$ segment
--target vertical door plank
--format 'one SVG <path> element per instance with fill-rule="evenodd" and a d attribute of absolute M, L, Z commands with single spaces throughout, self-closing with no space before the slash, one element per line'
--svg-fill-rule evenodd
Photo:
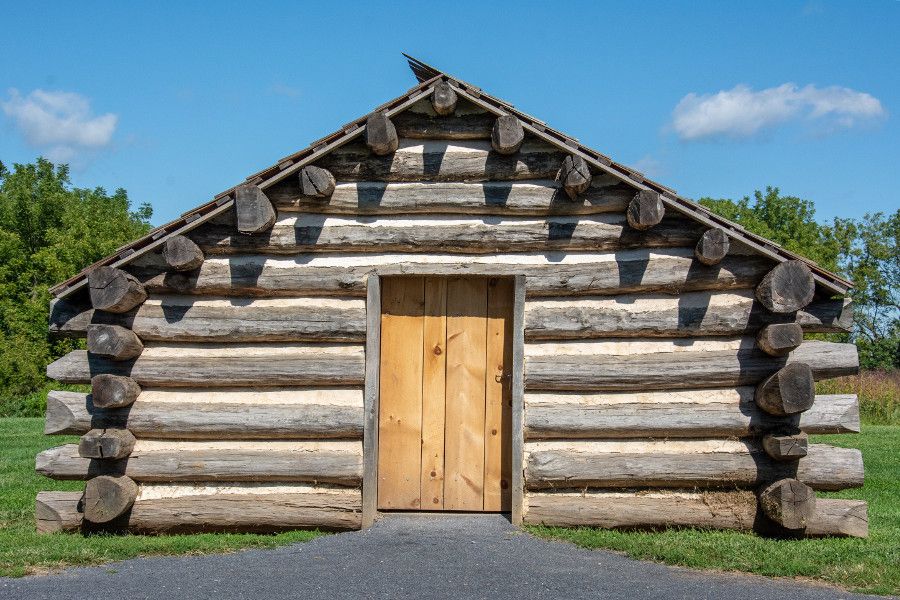
<path fill-rule="evenodd" d="M 507 278 L 495 278 L 488 281 L 487 347 L 486 354 L 486 410 L 484 435 L 485 441 L 484 511 L 509 511 L 511 506 L 510 495 L 511 471 L 511 401 L 513 297 L 514 280 Z"/>
<path fill-rule="evenodd" d="M 424 326 L 422 404 L 422 437 L 421 506 L 422 510 L 442 510 L 444 506 L 444 450 L 446 345 L 446 320 L 447 279 L 442 277 L 426 277 L 424 285 Z"/>
<path fill-rule="evenodd" d="M 382 285 L 381 358 L 379 424 L 378 505 L 383 509 L 419 509 L 420 503 L 422 379 L 423 367 L 422 360 L 424 289 L 423 277 L 385 278 Z"/>
<path fill-rule="evenodd" d="M 483 278 L 450 278 L 448 282 L 447 302 L 446 418 L 444 504 L 446 510 L 483 511 L 486 324 L 487 302 L 487 280 Z"/>

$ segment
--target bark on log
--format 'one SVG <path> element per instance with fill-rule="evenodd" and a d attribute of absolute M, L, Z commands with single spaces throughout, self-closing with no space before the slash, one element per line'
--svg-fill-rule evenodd
<path fill-rule="evenodd" d="M 621 337 L 673 337 L 738 335 L 755 332 L 760 327 L 773 321 L 783 321 L 787 318 L 764 310 L 755 302 L 752 289 L 726 292 L 686 292 L 676 297 L 667 294 L 647 295 L 625 295 L 613 297 L 527 301 L 525 311 L 526 340 L 555 340 Z M 852 313 L 844 300 L 822 300 L 791 316 L 807 332 L 846 332 L 852 326 Z"/>
<path fill-rule="evenodd" d="M 331 483 L 347 486 L 357 486 L 361 482 L 362 470 L 361 442 L 327 441 L 305 442 L 155 442 L 139 440 L 127 460 L 101 461 L 79 457 L 77 444 L 70 444 L 49 449 L 37 454 L 36 471 L 52 479 L 71 480 L 90 479 L 98 475 L 127 476 L 139 482 L 254 481 L 305 481 Z"/>
<path fill-rule="evenodd" d="M 811 270 L 802 260 L 789 260 L 778 265 L 767 274 L 756 289 L 756 295 L 759 301 L 769 310 L 776 313 L 788 313 L 796 311 L 808 305 L 813 299 L 815 291 L 815 284 Z"/>
<path fill-rule="evenodd" d="M 626 213 L 628 224 L 634 229 L 641 231 L 649 229 L 659 224 L 662 220 L 665 214 L 665 210 L 659 193 L 649 190 L 639 190 L 634 196 L 629 205 Z"/>
<path fill-rule="evenodd" d="M 513 115 L 502 115 L 497 117 L 493 125 L 491 136 L 491 144 L 493 148 L 498 154 L 505 155 L 510 155 L 516 153 L 521 147 L 524 141 L 524 131 L 521 122 Z"/>
<path fill-rule="evenodd" d="M 362 439 L 363 413 L 361 398 L 359 404 L 328 403 L 329 390 L 287 390 L 286 394 L 298 399 L 309 395 L 310 401 L 277 403 L 279 399 L 270 400 L 265 392 L 252 392 L 253 398 L 241 401 L 229 397 L 241 395 L 227 392 L 213 395 L 216 401 L 198 402 L 192 400 L 198 395 L 211 395 L 203 390 L 184 390 L 184 401 L 137 400 L 127 411 L 105 410 L 96 406 L 89 395 L 76 392 L 53 391 L 48 394 L 44 434 L 82 434 L 93 428 L 127 428 L 138 437 L 153 439 L 246 439 Z M 332 394 L 346 399 L 350 390 L 334 390 Z M 154 397 L 151 392 L 144 397 Z"/>
<path fill-rule="evenodd" d="M 364 361 L 361 350 L 339 354 L 317 353 L 312 345 L 309 352 L 295 353 L 255 353 L 242 356 L 237 354 L 224 360 L 218 355 L 188 348 L 184 354 L 176 355 L 145 353 L 135 360 L 116 362 L 91 355 L 77 349 L 47 366 L 47 377 L 66 383 L 87 383 L 96 374 L 107 373 L 132 377 L 141 386 L 185 387 L 192 386 L 224 387 L 295 386 L 337 386 L 362 385 L 364 376 Z M 235 346 L 235 351 L 240 353 L 242 346 Z"/>
<path fill-rule="evenodd" d="M 790 463 L 775 461 L 768 457 L 757 442 L 714 440 L 676 441 L 534 442 L 526 444 L 527 455 L 525 476 L 528 489 L 558 488 L 666 487 L 699 487 L 703 488 L 756 486 L 785 478 L 795 478 L 816 489 L 835 490 L 861 486 L 863 482 L 863 465 L 860 450 L 816 444 L 810 445 L 807 456 Z"/>
<path fill-rule="evenodd" d="M 526 358 L 525 378 L 526 390 L 627 391 L 661 389 L 691 389 L 731 387 L 745 385 L 755 385 L 781 368 L 786 363 L 805 363 L 813 365 L 813 376 L 817 380 L 858 373 L 858 356 L 854 345 L 812 341 L 802 345 L 787 358 L 773 358 L 757 350 L 740 349 L 723 351 L 656 353 L 628 356 L 578 355 L 534 356 Z"/>
<path fill-rule="evenodd" d="M 63 532 L 73 532 L 81 529 L 83 517 L 81 506 L 82 492 L 70 492 L 42 491 L 37 494 L 35 506 L 36 529 L 39 534 Z"/>
<path fill-rule="evenodd" d="M 100 374 L 91 377 L 92 395 L 91 393 L 92 403 L 95 407 L 107 409 L 127 407 L 134 403 L 141 391 L 140 387 L 131 377 L 107 374 Z"/>
<path fill-rule="evenodd" d="M 590 188 L 592 180 L 592 176 L 589 166 L 584 159 L 579 156 L 571 155 L 564 159 L 558 178 L 569 198 L 573 200 Z"/>
<path fill-rule="evenodd" d="M 769 456 L 775 460 L 784 461 L 793 461 L 808 455 L 808 435 L 804 432 L 800 433 L 784 434 L 777 433 L 765 435 L 762 440 L 762 444 L 765 451 Z"/>
<path fill-rule="evenodd" d="M 92 324 L 87 326 L 86 331 L 87 340 L 86 345 L 89 353 L 116 361 L 123 361 L 135 358 L 143 352 L 143 344 L 137 335 L 132 331 L 121 325 L 99 324 Z"/>
<path fill-rule="evenodd" d="M 269 230 L 276 221 L 276 213 L 271 203 L 264 193 L 257 185 L 245 184 L 237 187 L 235 194 L 235 220 L 237 231 L 241 234 L 258 234 Z"/>
<path fill-rule="evenodd" d="M 555 216 L 540 220 L 523 218 L 500 218 L 493 222 L 477 219 L 424 218 L 420 217 L 364 219 L 346 219 L 316 215 L 280 218 L 270 231 L 263 235 L 237 236 L 229 225 L 206 224 L 188 234 L 208 254 L 228 254 L 258 252 L 277 254 L 294 254 L 302 252 L 383 253 L 389 252 L 485 254 L 512 252 L 566 250 L 620 250 L 632 248 L 662 248 L 681 247 L 691 244 L 698 234 L 699 226 L 683 218 L 672 217 L 661 223 L 650 232 L 641 233 L 628 227 L 622 215 L 595 215 L 580 217 Z"/>
<path fill-rule="evenodd" d="M 126 458 L 131 453 L 136 441 L 135 437 L 128 429 L 114 428 L 92 429 L 82 436 L 78 446 L 79 456 L 84 458 L 114 460 Z"/>
<path fill-rule="evenodd" d="M 758 386 L 755 396 L 757 405 L 765 411 L 773 415 L 782 416 L 799 413 L 809 409 L 812 405 L 815 397 L 815 390 L 813 369 L 806 363 L 794 362 L 785 366 L 774 373 Z"/>
<path fill-rule="evenodd" d="M 326 169 L 310 165 L 302 169 L 299 175 L 300 191 L 305 197 L 319 199 L 331 197 L 335 190 L 336 186 L 336 181 L 334 176 Z M 276 207 L 278 206 L 271 194 L 269 194 L 270 199 Z"/>
<path fill-rule="evenodd" d="M 196 269 L 203 263 L 204 257 L 202 250 L 192 241 L 188 238 L 182 235 L 176 235 L 166 240 L 161 255 L 171 270 L 180 271 L 188 271 Z"/>
<path fill-rule="evenodd" d="M 740 437 L 757 435 L 785 424 L 785 418 L 772 416 L 756 407 L 753 388 L 745 387 L 732 390 L 693 390 L 682 392 L 567 394 L 526 393 L 525 428 L 526 439 L 621 438 L 665 438 Z M 810 410 L 788 420 L 788 424 L 799 427 L 802 431 L 815 434 L 856 432 L 860 431 L 858 402 L 854 395 L 819 395 Z"/>
<path fill-rule="evenodd" d="M 395 126 L 387 116 L 385 112 L 375 112 L 370 115 L 366 121 L 365 140 L 366 144 L 373 154 L 379 156 L 383 156 L 391 154 L 397 150 L 399 145 L 399 140 Z"/>
<path fill-rule="evenodd" d="M 88 481 L 85 487 L 83 506 L 84 518 L 88 521 L 94 523 L 106 523 L 126 513 L 134 503 L 138 492 L 138 486 L 133 480 L 126 476 L 108 476 L 102 475 L 93 478 Z"/>
<path fill-rule="evenodd" d="M 702 263 L 706 265 L 713 265 L 717 264 L 727 255 L 730 248 L 730 241 L 724 230 L 717 228 L 713 228 L 704 232 L 697 244 L 695 251 L 696 258 Z"/>
<path fill-rule="evenodd" d="M 767 325 L 762 328 L 757 337 L 757 344 L 759 348 L 769 355 L 779 357 L 787 355 L 803 343 L 803 329 L 799 323 L 778 323 Z M 852 310 L 847 310 L 847 325 L 852 324 Z"/>
<path fill-rule="evenodd" d="M 787 478 L 775 482 L 765 487 L 759 494 L 760 505 L 764 513 L 771 519 L 780 525 L 791 530 L 805 529 L 815 512 L 816 502 L 815 493 L 811 487 L 795 479 Z"/>
<path fill-rule="evenodd" d="M 92 306 L 96 309 L 114 313 L 121 313 L 129 311 L 144 301 L 147 295 L 143 287 L 135 277 L 119 269 L 106 266 L 102 266 L 93 270 L 88 276 L 89 293 Z"/>
<path fill-rule="evenodd" d="M 535 492 L 527 494 L 526 523 L 554 526 L 579 527 L 585 526 L 633 530 L 696 527 L 705 529 L 752 530 L 767 532 L 768 528 L 754 493 L 750 491 L 707 492 L 675 491 L 650 491 L 630 492 L 608 491 L 588 491 L 583 493 L 573 492 Z M 806 537 L 838 536 L 867 537 L 868 532 L 865 501 L 853 500 L 817 499 L 816 508 L 804 532 Z"/>
<path fill-rule="evenodd" d="M 432 107 L 437 114 L 443 116 L 450 115 L 455 111 L 458 98 L 456 93 L 446 81 L 442 81 L 435 84 L 431 99 Z"/>

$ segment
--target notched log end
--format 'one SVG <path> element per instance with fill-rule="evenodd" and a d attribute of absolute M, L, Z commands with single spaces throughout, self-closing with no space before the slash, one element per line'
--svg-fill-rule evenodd
<path fill-rule="evenodd" d="M 795 479 L 782 479 L 764 488 L 759 495 L 760 505 L 764 512 L 770 519 L 789 530 L 798 530 L 806 528 L 808 523 L 813 517 L 816 507 L 816 500 L 814 491 L 807 485 Z"/>

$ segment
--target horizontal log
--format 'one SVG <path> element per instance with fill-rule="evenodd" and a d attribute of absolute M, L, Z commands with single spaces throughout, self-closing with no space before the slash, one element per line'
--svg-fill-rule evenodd
<path fill-rule="evenodd" d="M 47 366 L 47 377 L 66 383 L 88 383 L 93 375 L 104 373 L 131 376 L 140 386 L 193 387 L 325 386 L 362 385 L 364 377 L 364 359 L 361 345 L 333 346 L 321 345 L 281 344 L 276 346 L 260 345 L 253 347 L 236 345 L 220 347 L 214 346 L 155 347 L 152 352 L 148 347 L 140 357 L 132 361 L 112 361 L 91 355 L 81 350 L 73 351 Z"/>
<path fill-rule="evenodd" d="M 361 439 L 363 426 L 362 390 L 338 388 L 317 390 L 237 391 L 208 392 L 204 390 L 147 391 L 127 410 L 106 410 L 93 406 L 91 395 L 76 392 L 52 391 L 48 394 L 44 434 L 82 434 L 93 428 L 126 427 L 139 438 L 172 439 Z"/>
<path fill-rule="evenodd" d="M 397 114 L 392 118 L 400 138 L 416 139 L 447 140 L 489 140 L 495 118 L 492 114 L 485 112 L 476 113 L 468 111 L 449 116 L 440 115 L 432 109 L 431 114 L 410 110 Z"/>
<path fill-rule="evenodd" d="M 146 299 L 146 292 L 142 285 L 131 275 L 120 269 L 108 266 L 100 266 L 91 271 L 88 276 L 89 295 L 92 306 L 97 309 L 117 313 L 126 312 L 137 306 Z"/>
<path fill-rule="evenodd" d="M 472 274 L 509 275 L 526 274 L 526 294 L 530 297 L 544 296 L 629 293 L 642 291 L 675 293 L 697 290 L 744 288 L 755 285 L 770 267 L 769 261 L 743 256 L 729 256 L 714 268 L 698 268 L 691 249 L 682 248 L 652 252 L 648 250 L 629 250 L 608 254 L 501 254 L 489 256 L 387 254 L 355 256 L 305 254 L 290 258 L 260 255 L 250 255 L 207 259 L 199 270 L 191 274 L 168 273 L 148 255 L 142 265 L 128 267 L 140 278 L 151 293 L 162 294 L 169 293 L 259 296 L 334 295 L 365 297 L 365 278 L 373 271 L 385 275 L 414 274 L 461 275 Z M 60 324 L 71 318 L 63 301 L 57 300 L 51 304 L 51 332 L 61 332 Z"/>
<path fill-rule="evenodd" d="M 750 487 L 785 478 L 795 478 L 815 489 L 834 490 L 861 486 L 863 482 L 863 465 L 860 450 L 817 444 L 809 445 L 807 456 L 790 463 L 776 461 L 767 456 L 758 441 L 744 440 L 673 440 L 669 441 L 618 441 L 530 442 L 526 444 L 526 484 L 529 489 L 555 488 L 610 487 Z"/>
<path fill-rule="evenodd" d="M 598 176 L 594 184 L 576 199 L 571 200 L 555 180 L 469 183 L 461 182 L 417 182 L 413 183 L 347 182 L 339 184 L 329 199 L 302 195 L 298 183 L 287 179 L 266 191 L 279 211 L 347 215 L 439 214 L 522 216 L 594 214 L 624 211 L 634 191 L 610 176 L 602 178 Z"/>
<path fill-rule="evenodd" d="M 115 461 L 93 460 L 79 456 L 76 443 L 47 449 L 36 456 L 36 471 L 48 477 L 63 480 L 85 480 L 100 475 L 120 476 L 125 475 L 138 482 L 251 481 L 261 482 L 280 481 L 300 481 L 334 483 L 340 485 L 357 486 L 362 480 L 362 445 L 356 441 L 332 441 L 202 442 L 153 441 L 139 440 L 127 460 Z"/>
<path fill-rule="evenodd" d="M 747 348 L 701 352 L 665 352 L 635 355 L 613 356 L 598 354 L 583 354 L 526 356 L 525 383 L 527 390 L 564 390 L 633 391 L 637 390 L 715 388 L 755 385 L 778 370 L 787 363 L 798 362 L 810 364 L 816 380 L 858 373 L 859 363 L 856 348 L 853 344 L 807 341 L 785 358 L 774 358 L 755 348 Z"/>
<path fill-rule="evenodd" d="M 343 529 L 359 529 L 361 522 L 361 492 L 355 489 L 289 485 L 243 486 L 242 485 L 172 486 L 143 485 L 139 489 L 139 497 L 125 517 L 110 524 L 113 529 L 145 534 L 217 532 L 244 532 L 267 533 L 302 528 Z M 37 520 L 39 532 L 78 531 L 83 528 L 83 514 L 80 506 L 81 492 L 39 492 L 37 498 Z"/>
<path fill-rule="evenodd" d="M 135 436 L 129 430 L 120 428 L 93 428 L 84 434 L 79 443 L 79 455 L 85 458 L 102 459 L 109 460 L 127 458 L 136 442 Z"/>
<path fill-rule="evenodd" d="M 101 475 L 92 478 L 86 483 L 83 501 L 84 520 L 94 523 L 107 523 L 126 513 L 132 506 L 138 494 L 138 486 L 133 480 L 126 476 L 111 476 Z"/>
<path fill-rule="evenodd" d="M 520 217 L 458 218 L 454 216 L 358 218 L 304 214 L 297 216 L 283 213 L 269 231 L 253 236 L 240 235 L 230 224 L 207 223 L 190 232 L 189 236 L 209 255 L 257 252 L 276 254 L 293 254 L 303 252 L 340 252 L 344 253 L 377 252 L 492 254 L 501 252 L 599 250 L 615 250 L 633 248 L 671 248 L 693 244 L 702 230 L 698 224 L 681 217 L 669 217 L 648 232 L 638 232 L 628 227 L 624 216 L 620 214 L 573 216 L 553 216 L 543 219 Z"/>
<path fill-rule="evenodd" d="M 779 426 L 796 426 L 805 432 L 818 434 L 858 432 L 860 428 L 858 403 L 855 395 L 819 395 L 810 410 L 791 418 L 774 417 L 759 409 L 754 402 L 754 387 L 743 387 L 729 390 L 699 390 L 638 393 L 526 393 L 525 398 L 525 439 L 614 438 L 670 438 L 739 437 L 759 435 Z"/>
<path fill-rule="evenodd" d="M 673 337 L 738 335 L 749 332 L 754 332 L 764 325 L 776 321 L 784 321 L 786 317 L 771 313 L 755 301 L 753 289 L 724 292 L 718 291 L 687 292 L 675 297 L 663 294 L 651 295 L 632 295 L 596 298 L 546 300 L 525 302 L 525 323 L 526 339 L 535 340 L 603 338 L 612 336 Z M 798 323 L 808 332 L 848 332 L 852 325 L 852 306 L 850 300 L 822 300 L 789 317 Z"/>
<path fill-rule="evenodd" d="M 526 495 L 527 509 L 524 518 L 526 523 L 570 527 L 599 527 L 632 530 L 694 527 L 708 529 L 769 531 L 754 493 L 750 491 L 707 492 L 660 491 L 622 492 L 618 491 L 588 491 L 584 492 L 533 492 Z M 856 500 L 817 499 L 816 508 L 804 531 L 806 537 L 838 536 L 867 537 L 868 527 L 865 502 Z"/>
<path fill-rule="evenodd" d="M 815 281 L 810 267 L 801 260 L 791 260 L 777 264 L 763 279 L 756 290 L 757 298 L 767 309 L 777 313 L 789 313 L 799 310 L 807 305 L 813 300 L 815 292 Z"/>

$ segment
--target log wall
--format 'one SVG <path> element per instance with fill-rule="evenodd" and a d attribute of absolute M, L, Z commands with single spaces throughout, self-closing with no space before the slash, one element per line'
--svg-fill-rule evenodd
<path fill-rule="evenodd" d="M 51 478 L 89 480 L 88 493 L 115 488 L 122 513 L 102 527 L 154 533 L 193 531 L 271 531 L 298 527 L 351 528 L 361 527 L 365 364 L 367 279 L 373 275 L 524 276 L 524 505 L 513 512 L 531 523 L 631 528 L 677 526 L 772 530 L 779 527 L 757 502 L 756 487 L 793 478 L 818 490 L 860 486 L 863 466 L 858 452 L 812 444 L 796 460 L 781 461 L 768 455 L 762 440 L 767 434 L 851 433 L 860 430 L 856 397 L 831 395 L 788 399 L 810 409 L 787 416 L 772 414 L 755 401 L 758 388 L 766 384 L 771 403 L 790 391 L 778 378 L 786 365 L 808 365 L 810 381 L 856 372 L 858 364 L 854 346 L 810 341 L 773 351 L 755 338 L 766 325 L 792 327 L 806 333 L 846 332 L 853 324 L 851 303 L 803 289 L 787 295 L 802 306 L 786 312 L 777 286 L 785 279 L 803 281 L 805 265 L 793 264 L 790 279 L 773 270 L 775 262 L 684 217 L 663 214 L 657 198 L 571 160 L 567 172 L 560 173 L 568 152 L 527 136 L 521 146 L 495 149 L 494 116 L 460 98 L 452 115 L 438 115 L 427 98 L 385 124 L 334 152 L 264 191 L 249 183 L 238 189 L 235 212 L 223 214 L 125 267 L 95 274 L 90 293 L 53 301 L 49 331 L 64 336 L 105 335 L 104 344 L 115 348 L 120 336 L 136 334 L 143 346 L 130 358 L 77 350 L 47 366 L 50 378 L 69 383 L 93 383 L 93 393 L 50 392 L 45 433 L 88 436 L 93 442 L 134 437 L 116 459 L 99 458 L 75 444 L 53 448 L 38 455 L 36 469 Z M 807 535 L 865 535 L 865 504 L 851 501 L 819 500 L 804 527 Z M 36 500 L 39 530 L 94 530 L 79 494 L 44 492 Z"/>

